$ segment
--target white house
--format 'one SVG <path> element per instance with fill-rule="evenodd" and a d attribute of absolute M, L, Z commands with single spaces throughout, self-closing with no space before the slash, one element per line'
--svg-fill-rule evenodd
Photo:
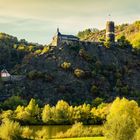
<path fill-rule="evenodd" d="M 11 76 L 6 69 L 3 69 L 1 72 L 1 77 L 3 78 L 10 77 Z"/>

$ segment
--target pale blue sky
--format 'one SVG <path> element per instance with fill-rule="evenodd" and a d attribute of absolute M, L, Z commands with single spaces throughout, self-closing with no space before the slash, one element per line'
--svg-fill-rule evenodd
<path fill-rule="evenodd" d="M 61 32 L 67 34 L 77 34 L 78 31 L 87 28 L 97 28 L 101 29 L 105 28 L 105 23 L 108 18 L 108 14 L 112 14 L 111 20 L 114 20 L 116 24 L 126 23 L 130 23 L 136 20 L 140 20 L 140 7 L 139 0 L 0 0 L 0 32 L 4 32 L 18 37 L 19 39 L 24 38 L 28 41 L 33 42 L 37 42 L 42 44 L 49 43 L 52 37 L 56 31 L 56 28 L 59 27 Z"/>

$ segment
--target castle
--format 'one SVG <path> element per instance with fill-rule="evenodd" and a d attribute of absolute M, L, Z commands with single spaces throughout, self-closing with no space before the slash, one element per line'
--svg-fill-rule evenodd
<path fill-rule="evenodd" d="M 75 42 L 79 42 L 79 38 L 73 35 L 65 35 L 60 33 L 59 29 L 58 27 L 56 35 L 53 37 L 53 40 L 51 44 L 53 46 L 57 46 L 61 44 L 62 43 L 66 43 Z"/>
<path fill-rule="evenodd" d="M 63 43 L 67 43 L 67 44 L 75 42 L 79 42 L 81 40 L 79 38 L 73 35 L 65 35 L 60 33 L 59 28 L 57 28 L 57 32 L 55 36 L 54 35 L 53 39 L 51 43 L 51 46 L 58 46 Z M 115 26 L 113 21 L 107 21 L 106 26 L 106 41 L 115 42 Z"/>

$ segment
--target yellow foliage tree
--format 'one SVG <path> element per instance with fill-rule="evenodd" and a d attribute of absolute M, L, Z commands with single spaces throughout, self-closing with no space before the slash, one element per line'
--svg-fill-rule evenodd
<path fill-rule="evenodd" d="M 85 74 L 84 70 L 78 68 L 74 70 L 74 75 L 75 73 L 76 77 L 80 78 L 85 76 Z"/>
<path fill-rule="evenodd" d="M 130 101 L 124 98 L 123 99 L 117 98 L 113 103 L 111 107 L 109 115 L 107 117 L 107 121 L 105 125 L 106 137 L 107 140 L 109 139 L 110 140 L 132 140 L 138 127 L 140 126 L 140 109 L 135 101 Z"/>
<path fill-rule="evenodd" d="M 71 67 L 71 63 L 67 62 L 63 62 L 61 65 L 61 69 L 62 68 L 66 70 L 70 68 Z"/>

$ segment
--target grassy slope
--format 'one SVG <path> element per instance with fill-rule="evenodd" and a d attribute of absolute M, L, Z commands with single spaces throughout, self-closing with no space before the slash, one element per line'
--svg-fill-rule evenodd
<path fill-rule="evenodd" d="M 83 138 L 70 138 L 58 139 L 53 139 L 56 140 L 104 140 L 104 137 L 85 137 Z"/>

